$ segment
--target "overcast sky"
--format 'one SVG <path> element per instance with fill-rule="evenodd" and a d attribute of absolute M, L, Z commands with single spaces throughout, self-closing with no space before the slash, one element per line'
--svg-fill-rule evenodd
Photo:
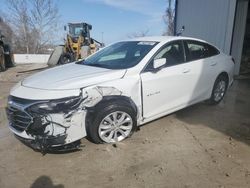
<path fill-rule="evenodd" d="M 59 12 L 61 16 L 62 25 L 71 22 L 85 22 L 90 23 L 93 27 L 92 33 L 92 37 L 100 41 L 102 40 L 102 33 L 103 31 L 104 41 L 107 44 L 120 40 L 128 38 L 128 34 L 142 31 L 149 30 L 149 35 L 161 35 L 165 29 L 165 25 L 162 17 L 166 8 L 167 4 L 167 0 L 69 0 L 59 0 Z"/>

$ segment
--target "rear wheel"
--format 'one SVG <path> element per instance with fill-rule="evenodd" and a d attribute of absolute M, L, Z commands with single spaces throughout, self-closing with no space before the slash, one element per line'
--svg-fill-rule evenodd
<path fill-rule="evenodd" d="M 2 46 L 0 46 L 0 71 L 5 71 L 6 69 L 6 64 L 5 59 L 4 50 Z"/>
<path fill-rule="evenodd" d="M 216 80 L 214 84 L 214 85 L 211 97 L 210 96 L 209 103 L 212 104 L 217 104 L 224 98 L 227 88 L 228 84 L 228 80 L 226 76 L 224 75 L 220 75 Z"/>

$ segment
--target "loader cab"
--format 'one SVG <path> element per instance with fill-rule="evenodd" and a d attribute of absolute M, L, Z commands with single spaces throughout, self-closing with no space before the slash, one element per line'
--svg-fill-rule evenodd
<path fill-rule="evenodd" d="M 90 31 L 92 28 L 92 26 L 86 23 L 70 23 L 68 24 L 69 30 L 69 35 L 73 37 L 77 37 L 82 36 L 85 38 L 88 37 L 86 38 L 90 38 Z"/>

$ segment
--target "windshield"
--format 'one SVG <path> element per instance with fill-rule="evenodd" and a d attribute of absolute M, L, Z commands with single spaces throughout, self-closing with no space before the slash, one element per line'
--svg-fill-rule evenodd
<path fill-rule="evenodd" d="M 86 32 L 85 28 L 81 25 L 77 24 L 75 25 L 70 25 L 69 27 L 69 31 L 70 35 L 76 37 L 82 34 L 85 34 Z"/>
<path fill-rule="evenodd" d="M 84 64 L 84 65 L 100 67 L 111 69 L 126 69 L 134 66 L 138 64 L 142 59 L 157 43 L 157 42 L 132 41 L 131 41 L 126 41 L 128 42 L 119 42 L 107 47 L 93 55 L 85 60 L 80 62 L 80 64 Z"/>

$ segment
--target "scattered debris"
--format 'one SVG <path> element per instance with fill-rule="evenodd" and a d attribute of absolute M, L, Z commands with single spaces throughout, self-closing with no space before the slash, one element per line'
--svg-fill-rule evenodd
<path fill-rule="evenodd" d="M 147 138 L 145 138 L 142 142 L 143 144 L 152 143 L 152 141 Z"/>
<path fill-rule="evenodd" d="M 245 177 L 249 177 L 250 175 L 250 171 L 247 170 L 245 173 Z"/>

